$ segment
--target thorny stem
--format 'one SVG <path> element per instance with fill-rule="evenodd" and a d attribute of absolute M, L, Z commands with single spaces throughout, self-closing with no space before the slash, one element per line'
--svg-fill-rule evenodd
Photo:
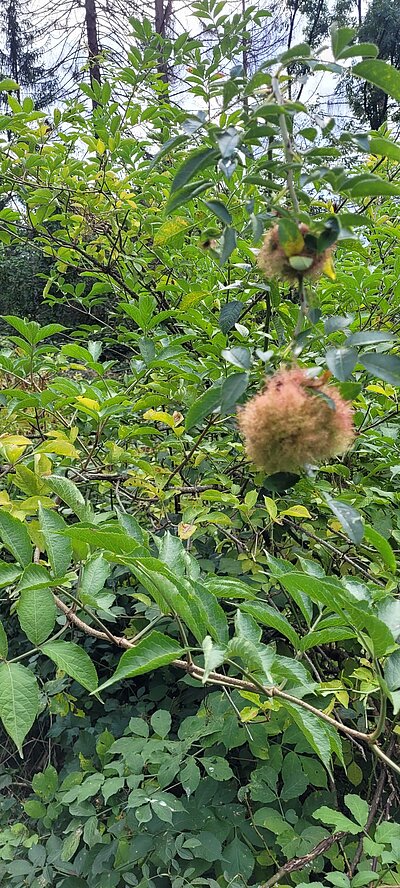
<path fill-rule="evenodd" d="M 266 687 L 249 673 L 243 671 L 245 680 L 223 675 L 217 672 L 211 671 L 207 677 L 207 682 L 217 686 L 234 688 L 241 690 L 259 691 L 268 697 L 284 700 L 300 708 L 305 709 L 347 736 L 351 739 L 359 740 L 367 744 L 371 750 L 389 766 L 398 773 L 400 773 L 400 767 L 387 756 L 376 744 L 372 742 L 375 738 L 375 731 L 371 734 L 353 729 L 341 723 L 317 708 L 275 686 Z M 131 649 L 135 646 L 134 642 L 122 637 L 111 636 L 111 633 L 98 630 L 90 626 L 69 610 L 62 600 L 54 596 L 56 604 L 64 613 L 68 614 L 68 619 L 86 634 L 96 638 L 111 641 L 124 650 Z M 199 681 L 203 681 L 205 672 L 203 668 L 186 660 L 176 659 L 170 664 L 183 670 Z M 231 662 L 236 667 L 237 663 Z"/>
<path fill-rule="evenodd" d="M 285 113 L 279 114 L 279 124 L 283 140 L 285 159 L 288 166 L 286 177 L 287 185 L 294 211 L 297 217 L 300 212 L 300 208 L 294 184 L 292 165 L 294 160 L 294 153 L 291 139 L 286 122 Z M 278 105 L 284 108 L 284 102 L 282 94 L 280 90 L 278 79 L 273 76 L 271 83 L 273 94 Z"/>

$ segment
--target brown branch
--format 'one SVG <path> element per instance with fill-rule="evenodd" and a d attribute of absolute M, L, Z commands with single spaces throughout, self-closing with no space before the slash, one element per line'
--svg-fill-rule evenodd
<path fill-rule="evenodd" d="M 380 801 L 387 778 L 387 770 L 385 765 L 383 765 L 380 774 L 374 795 L 372 800 L 366 825 L 365 826 L 364 831 L 367 835 L 374 821 L 374 820 Z M 363 850 L 363 842 L 364 836 L 361 836 L 360 840 L 353 859 L 349 867 L 348 874 L 349 878 L 353 878 L 357 866 L 362 856 Z M 391 739 L 388 749 L 389 756 L 393 750 L 395 739 L 394 735 Z"/>
<path fill-rule="evenodd" d="M 307 866 L 316 858 L 331 847 L 334 843 L 340 840 L 348 834 L 345 832 L 340 832 L 324 839 L 315 846 L 308 854 L 298 858 L 293 858 L 285 864 L 268 880 L 260 885 L 260 888 L 271 888 L 280 881 L 283 877 L 292 872 Z"/>

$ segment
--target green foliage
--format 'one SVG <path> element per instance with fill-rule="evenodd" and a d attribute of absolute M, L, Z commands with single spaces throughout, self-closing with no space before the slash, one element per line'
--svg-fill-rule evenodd
<path fill-rule="evenodd" d="M 339 133 L 285 91 L 296 59 L 328 73 L 332 65 L 302 45 L 265 64 L 250 81 L 238 65 L 225 77 L 219 74 L 254 18 L 225 15 L 220 3 L 196 3 L 199 19 L 214 21 L 220 41 L 209 49 L 188 35 L 168 44 L 175 63 L 186 67 L 193 105 L 202 99 L 210 110 L 187 113 L 159 97 L 159 41 L 145 22 L 142 48 L 130 52 L 130 66 L 114 74 L 90 117 L 83 100 L 54 111 L 54 126 L 43 133 L 43 118 L 12 99 L 3 127 L 1 237 L 9 251 L 25 238 L 49 262 L 42 295 L 48 311 L 74 309 L 82 317 L 79 326 L 3 314 L 8 333 L 0 350 L 1 555 L 0 708 L 6 754 L 1 767 L 0 875 L 11 886 L 183 888 L 257 888 L 280 882 L 356 888 L 374 882 L 399 883 L 397 714 L 400 707 L 400 612 L 397 594 L 399 473 L 395 453 L 397 433 L 399 233 L 395 176 L 398 146 L 389 134 Z M 282 364 L 296 362 L 316 374 L 322 367 L 353 405 L 357 436 L 350 453 L 325 465 L 267 477 L 249 464 L 237 429 L 236 410 Z M 277 225 L 279 249 L 293 274 L 289 282 L 263 278 L 253 259 L 265 229 Z M 355 74 L 396 94 L 396 73 L 364 46 Z M 340 29 L 331 35 L 337 69 L 350 55 L 354 31 Z M 326 279 L 306 276 L 315 257 L 325 265 Z M 334 280 L 328 250 L 336 244 Z"/>

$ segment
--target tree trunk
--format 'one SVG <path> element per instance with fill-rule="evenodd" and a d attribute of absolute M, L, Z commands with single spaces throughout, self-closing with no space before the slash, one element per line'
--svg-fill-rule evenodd
<path fill-rule="evenodd" d="M 95 0 L 85 0 L 85 20 L 88 48 L 89 67 L 90 75 L 90 82 L 93 90 L 95 80 L 100 86 L 101 82 L 101 77 L 99 60 L 100 50 L 98 39 L 97 22 L 97 13 Z M 93 109 L 98 106 L 98 102 L 94 98 L 92 101 Z"/>
<path fill-rule="evenodd" d="M 155 0 L 155 31 L 164 40 L 166 37 L 166 32 L 169 21 L 171 17 L 172 9 L 172 0 Z M 159 56 L 158 72 L 162 81 L 168 86 L 168 69 L 163 52 L 163 48 L 161 44 Z"/>

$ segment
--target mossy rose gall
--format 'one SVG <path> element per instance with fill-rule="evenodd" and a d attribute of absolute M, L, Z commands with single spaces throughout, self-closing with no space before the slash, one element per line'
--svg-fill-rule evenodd
<path fill-rule="evenodd" d="M 238 412 L 238 423 L 243 436 L 248 457 L 260 468 L 271 474 L 283 471 L 295 471 L 307 465 L 318 463 L 345 452 L 351 445 L 355 436 L 351 404 L 343 398 L 335 387 L 318 378 L 311 378 L 303 368 L 295 367 L 291 369 L 282 369 L 267 380 L 265 388 L 245 404 Z"/>

